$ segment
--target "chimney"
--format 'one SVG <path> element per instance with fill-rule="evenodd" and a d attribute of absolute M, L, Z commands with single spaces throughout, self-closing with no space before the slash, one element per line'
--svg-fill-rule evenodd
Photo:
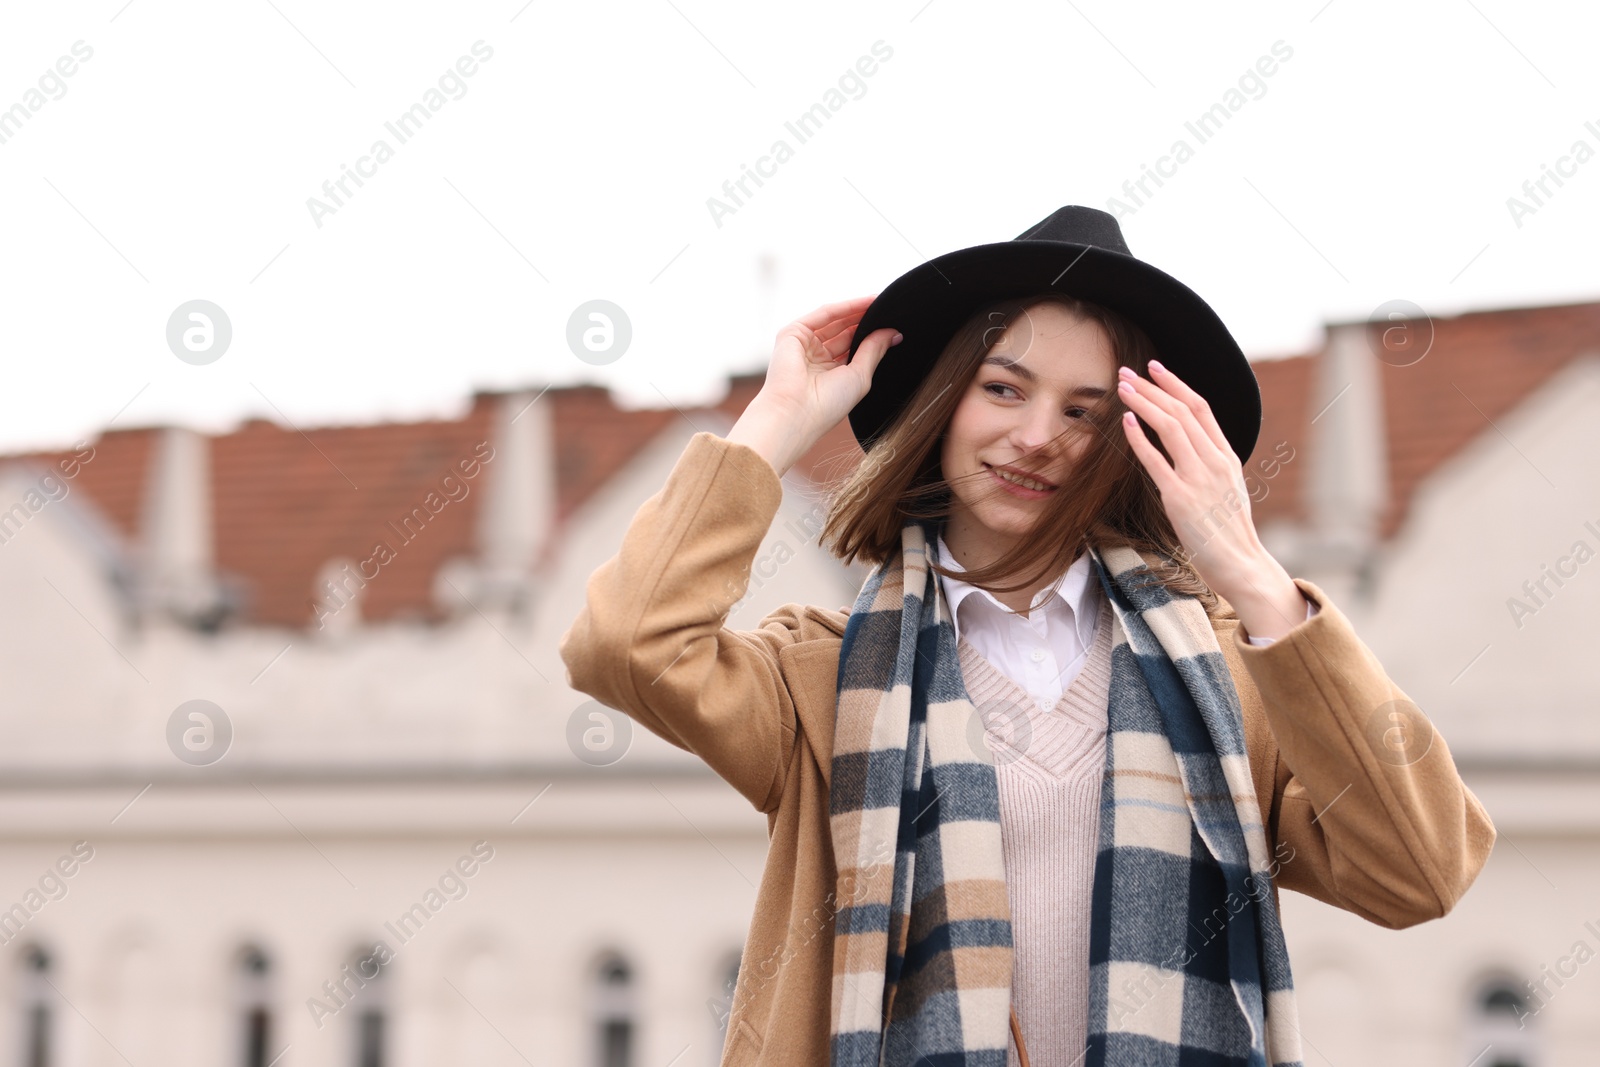
<path fill-rule="evenodd" d="M 478 524 L 478 552 L 475 606 L 486 611 L 492 607 L 514 614 L 525 613 L 532 603 L 534 566 L 548 538 L 556 503 L 554 438 L 551 403 L 541 392 L 521 391 L 500 397 L 492 424 L 493 459 L 489 462 Z"/>
<path fill-rule="evenodd" d="M 360 573 L 360 565 L 356 560 L 346 557 L 338 557 L 327 561 L 320 567 L 313 583 L 313 617 L 311 629 L 314 634 L 328 638 L 339 638 L 353 633 L 362 623 L 362 609 L 367 581 Z"/>
<path fill-rule="evenodd" d="M 145 618 L 173 620 L 185 625 L 214 628 L 226 607 L 213 567 L 213 531 L 208 438 L 191 430 L 174 427 L 161 430 L 155 442 L 142 508 L 140 558 L 140 605 Z"/>
<path fill-rule="evenodd" d="M 1371 568 L 1378 545 L 1379 524 L 1388 498 L 1388 464 L 1379 360 L 1369 341 L 1369 323 L 1359 322 L 1330 326 L 1327 345 L 1318 361 L 1312 402 L 1311 447 L 1306 491 L 1310 531 L 1306 568 L 1309 576 L 1337 599 L 1363 596 L 1370 590 Z"/>

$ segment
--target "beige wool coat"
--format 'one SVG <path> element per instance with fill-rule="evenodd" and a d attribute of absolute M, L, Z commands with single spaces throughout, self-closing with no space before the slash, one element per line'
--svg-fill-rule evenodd
<path fill-rule="evenodd" d="M 704 432 L 694 434 L 661 490 L 639 508 L 617 553 L 588 578 L 585 605 L 559 642 L 569 684 L 701 759 L 768 818 L 769 851 L 733 997 L 722 1065 L 824 1065 L 828 1063 L 836 873 L 830 838 L 829 795 L 837 670 L 846 612 L 811 605 L 785 604 L 748 632 L 723 627 L 727 611 L 745 592 L 752 562 L 778 511 L 783 491 L 774 467 L 748 447 Z M 1393 929 L 1445 916 L 1471 884 L 1489 855 L 1496 833 L 1482 806 L 1461 780 L 1442 736 L 1383 758 L 1384 706 L 1405 698 L 1335 604 L 1313 582 L 1294 580 L 1320 610 L 1270 646 L 1253 646 L 1230 608 L 1211 620 L 1239 697 L 1252 775 L 1270 849 L 1279 862 L 1273 889 L 1290 888 Z"/>

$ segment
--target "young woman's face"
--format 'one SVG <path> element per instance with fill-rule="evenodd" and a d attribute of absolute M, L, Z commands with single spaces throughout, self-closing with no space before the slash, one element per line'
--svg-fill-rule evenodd
<path fill-rule="evenodd" d="M 1116 387 L 1117 364 L 1109 335 L 1096 321 L 1078 318 L 1057 304 L 1034 305 L 1004 330 L 968 385 L 948 425 L 941 452 L 943 474 L 952 487 L 950 536 L 963 538 L 972 549 L 980 539 L 995 553 L 1029 533 L 1089 442 L 1094 429 L 1082 421 L 1092 408 L 1108 402 Z M 1006 477 L 1020 474 L 1032 483 L 1024 486 Z"/>

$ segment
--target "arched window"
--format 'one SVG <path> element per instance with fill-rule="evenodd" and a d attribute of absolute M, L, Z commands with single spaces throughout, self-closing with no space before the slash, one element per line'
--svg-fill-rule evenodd
<path fill-rule="evenodd" d="M 1478 1057 L 1473 1067 L 1540 1067 L 1537 1056 L 1538 1016 L 1541 1006 L 1509 976 L 1498 975 L 1479 982 L 1472 996 L 1467 1048 L 1468 1057 Z"/>
<path fill-rule="evenodd" d="M 53 992 L 49 979 L 53 961 L 45 949 L 35 944 L 24 946 L 20 957 L 19 1004 L 21 1010 L 22 1064 L 26 1067 L 49 1067 L 53 1062 L 51 1038 L 53 1031 Z"/>
<path fill-rule="evenodd" d="M 389 979 L 392 963 L 386 965 L 383 961 L 389 958 L 389 953 L 369 946 L 355 951 L 350 968 L 364 983 L 354 1001 L 354 1067 L 386 1067 L 387 1061 L 389 1006 Z"/>
<path fill-rule="evenodd" d="M 236 1000 L 239 1016 L 239 1046 L 238 1061 L 245 1067 L 267 1067 L 274 1057 L 270 1051 L 272 1037 L 271 960 L 259 947 L 252 945 L 244 948 L 237 956 L 235 978 Z"/>
<path fill-rule="evenodd" d="M 594 1014 L 597 1046 L 596 1067 L 633 1067 L 636 1023 L 636 994 L 632 969 L 622 956 L 612 953 L 602 959 L 594 975 Z"/>

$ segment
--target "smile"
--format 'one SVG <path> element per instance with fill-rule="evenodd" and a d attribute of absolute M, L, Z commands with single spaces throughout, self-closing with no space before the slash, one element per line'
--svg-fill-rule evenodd
<path fill-rule="evenodd" d="M 1057 487 L 1044 482 L 985 464 L 984 465 L 989 473 L 1009 491 L 1017 495 L 1032 499 L 1044 497 Z"/>

